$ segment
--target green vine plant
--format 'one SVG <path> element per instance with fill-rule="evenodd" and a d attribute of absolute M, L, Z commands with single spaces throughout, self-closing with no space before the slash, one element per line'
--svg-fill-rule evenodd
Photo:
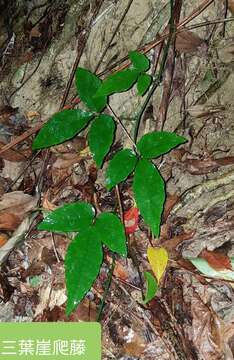
<path fill-rule="evenodd" d="M 64 110 L 53 115 L 36 136 L 32 146 L 34 150 L 46 148 L 60 144 L 72 138 L 89 126 L 88 135 L 88 145 L 98 168 L 102 167 L 106 157 L 115 139 L 115 133 L 117 125 L 122 125 L 115 116 L 111 116 L 104 111 L 108 108 L 108 97 L 113 94 L 127 91 L 136 84 L 139 96 L 143 96 L 150 88 L 152 81 L 152 77 L 146 73 L 150 67 L 150 61 L 146 56 L 138 52 L 134 51 L 129 53 L 131 64 L 127 69 L 111 74 L 103 81 L 93 73 L 81 67 L 77 68 L 75 78 L 78 96 L 88 110 L 76 109 Z M 77 234 L 69 244 L 65 258 L 65 272 L 67 296 L 66 314 L 70 315 L 85 296 L 92 286 L 99 273 L 103 258 L 103 246 L 122 256 L 127 257 L 127 240 L 124 227 L 118 215 L 110 212 L 104 212 L 97 216 L 94 208 L 91 204 L 81 201 L 67 204 L 47 214 L 44 219 L 39 225 L 37 229 L 55 232 L 77 232 Z M 155 237 L 159 237 L 161 220 L 165 199 L 165 183 L 159 171 L 152 161 L 187 141 L 184 137 L 179 136 L 172 132 L 160 131 L 155 131 L 146 134 L 136 143 L 132 142 L 132 148 L 125 148 L 117 152 L 109 162 L 105 175 L 107 189 L 110 190 L 133 174 L 133 190 L 136 203 L 141 215 Z M 154 296 L 157 286 L 150 273 L 145 273 L 147 284 L 149 288 L 144 303 L 148 301 Z"/>

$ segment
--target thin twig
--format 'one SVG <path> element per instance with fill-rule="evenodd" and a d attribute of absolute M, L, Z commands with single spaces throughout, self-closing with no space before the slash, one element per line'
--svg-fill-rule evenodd
<path fill-rule="evenodd" d="M 224 21 L 227 17 L 228 9 L 228 0 L 224 0 Z M 223 28 L 222 33 L 223 39 L 225 36 L 226 24 L 225 20 L 223 23 Z"/>
<path fill-rule="evenodd" d="M 31 73 L 32 74 L 29 74 L 27 78 L 20 84 L 20 86 L 15 89 L 10 95 L 8 99 L 9 103 L 13 95 L 19 91 L 31 78 L 36 72 L 38 69 L 46 52 L 47 42 L 44 47 L 43 51 L 36 66 Z"/>
<path fill-rule="evenodd" d="M 60 262 L 59 255 L 55 245 L 55 242 L 54 235 L 51 231 L 51 236 L 53 249 L 56 259 L 58 263 Z"/>
<path fill-rule="evenodd" d="M 128 3 L 126 8 L 115 29 L 111 37 L 111 38 L 106 46 L 106 47 L 103 52 L 95 68 L 94 72 L 96 73 L 102 62 L 109 48 L 112 43 L 112 42 L 116 35 L 123 21 L 131 6 L 134 0 L 130 0 Z"/>
<path fill-rule="evenodd" d="M 194 29 L 209 25 L 213 25 L 217 24 L 230 22 L 234 21 L 234 17 L 229 17 L 231 18 L 222 19 L 218 19 L 209 21 L 201 22 L 197 24 L 192 25 L 182 29 L 180 32 L 184 31 L 185 30 L 194 30 Z"/>
<path fill-rule="evenodd" d="M 1 154 L 10 149 L 19 143 L 23 141 L 41 129 L 45 123 L 44 122 L 40 122 L 32 128 L 31 128 L 15 138 L 8 144 L 6 145 L 1 148 L 0 153 Z"/>
<path fill-rule="evenodd" d="M 89 34 L 90 33 L 93 21 L 97 15 L 99 11 L 102 4 L 101 0 L 96 7 L 94 13 L 93 13 L 86 30 L 80 33 L 80 36 L 78 41 L 76 58 L 68 81 L 62 100 L 60 104 L 60 111 L 64 106 L 66 102 L 75 74 L 77 67 L 79 63 L 85 47 Z"/>
<path fill-rule="evenodd" d="M 202 4 L 197 7 L 192 13 L 181 22 L 179 24 L 175 32 L 175 35 L 179 33 L 184 30 L 185 25 L 196 18 L 198 16 L 210 5 L 215 1 L 213 0 L 204 0 Z M 112 70 L 116 68 L 115 72 L 117 72 L 126 68 L 130 65 L 130 61 L 128 60 L 128 56 L 125 56 L 125 57 L 119 60 L 115 63 L 102 72 L 97 75 L 101 76 L 104 75 Z M 160 37 L 160 39 L 158 39 L 147 44 L 142 47 L 141 47 L 137 50 L 145 54 L 160 44 L 165 40 L 167 39 L 170 34 L 170 32 L 171 31 L 163 33 Z M 126 63 L 120 66 L 119 65 L 123 63 L 123 62 L 127 61 Z"/>
<path fill-rule="evenodd" d="M 152 96 L 159 85 L 161 83 L 167 59 L 172 36 L 174 30 L 173 13 L 173 0 L 171 0 L 171 6 L 170 25 L 170 29 L 168 38 L 167 43 L 164 49 L 161 64 L 160 62 L 160 67 L 159 72 L 154 81 L 153 82 L 151 89 L 150 89 L 144 102 L 136 119 L 136 121 L 134 131 L 134 142 L 137 142 L 138 133 L 141 119 L 148 104 Z"/>
<path fill-rule="evenodd" d="M 161 99 L 161 103 L 159 107 L 159 120 L 160 118 L 159 125 L 161 122 L 160 130 L 163 131 L 164 126 L 167 116 L 172 88 L 174 73 L 176 59 L 175 48 L 175 44 L 176 36 L 172 36 L 171 43 L 169 49 L 166 63 L 165 68 L 165 75 L 162 98 Z M 173 17 L 171 21 L 171 23 L 174 29 L 176 27 L 179 21 L 181 10 L 182 3 L 181 0 L 177 0 L 177 2 L 175 2 L 175 5 L 173 13 Z"/>
<path fill-rule="evenodd" d="M 18 180 L 25 174 L 27 170 L 32 164 L 34 160 L 38 157 L 41 152 L 41 150 L 37 151 L 39 152 L 36 152 L 34 156 L 30 159 L 28 163 L 24 168 L 20 174 L 10 183 L 6 190 L 6 192 L 9 192 Z"/>
<path fill-rule="evenodd" d="M 124 220 L 123 209 L 121 199 L 119 190 L 119 186 L 117 184 L 115 187 L 116 195 L 117 197 L 119 210 L 121 222 L 124 224 Z"/>
<path fill-rule="evenodd" d="M 129 256 L 131 259 L 133 264 L 137 271 L 139 278 L 141 287 L 140 291 L 143 299 L 143 291 L 144 283 L 140 269 L 139 263 L 135 253 L 133 249 L 129 246 L 128 252 Z M 118 202 L 118 204 L 120 215 L 121 221 L 124 225 L 124 217 L 122 204 L 120 194 L 118 185 L 116 185 L 115 189 Z"/>
<path fill-rule="evenodd" d="M 1 154 L 5 151 L 13 147 L 30 136 L 34 134 L 42 128 L 46 121 L 45 119 L 45 122 L 40 123 L 36 125 L 32 128 L 27 131 L 14 139 L 8 144 L 3 147 L 0 151 L 0 155 Z M 186 30 L 191 30 L 205 26 L 212 24 L 217 24 L 225 22 L 230 22 L 234 21 L 234 17 L 231 17 L 227 19 L 219 19 L 211 21 L 202 22 L 185 28 L 181 28 L 181 29 L 175 32 L 175 34 L 178 34 Z M 152 48 L 157 46 L 161 44 L 168 36 L 168 34 L 163 36 L 162 36 Z M 103 75 L 112 69 L 113 68 L 108 68 L 103 72 L 99 74 L 99 76 Z M 129 57 L 126 57 L 122 59 L 121 58 L 120 62 L 124 61 L 125 58 L 125 60 Z M 119 62 L 113 66 L 114 67 L 119 64 Z M 145 51 L 146 54 L 149 51 Z M 141 50 L 140 48 L 139 51 Z"/>

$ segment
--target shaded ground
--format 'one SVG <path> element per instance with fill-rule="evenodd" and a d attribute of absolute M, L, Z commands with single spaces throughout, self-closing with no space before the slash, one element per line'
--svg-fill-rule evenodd
<path fill-rule="evenodd" d="M 231 271 L 225 268 L 225 261 L 234 256 L 233 243 L 234 228 L 233 215 L 234 150 L 233 103 L 233 22 L 211 22 L 232 16 L 233 2 L 226 8 L 225 1 L 210 1 L 209 7 L 198 16 L 194 12 L 198 4 L 184 0 L 180 14 L 180 21 L 193 13 L 193 19 L 186 27 L 207 22 L 201 26 L 178 35 L 174 50 L 170 49 L 167 66 L 161 86 L 153 96 L 141 123 L 140 134 L 163 128 L 186 136 L 188 143 L 161 159 L 158 165 L 167 183 L 168 196 L 160 239 L 151 241 L 156 245 L 159 241 L 170 253 L 170 262 L 158 296 L 145 307 L 140 302 L 142 285 L 138 270 L 150 270 L 145 254 L 149 243 L 148 230 L 141 220 L 138 230 L 129 237 L 129 246 L 133 254 L 126 260 L 118 258 L 110 291 L 102 314 L 103 336 L 103 359 L 227 359 L 233 359 L 234 347 L 233 308 L 233 274 L 225 281 L 220 270 Z M 1 1 L 0 38 L 1 73 L 0 148 L 10 142 L 10 149 L 1 153 L 0 200 L 0 257 L 1 261 L 0 290 L 1 302 L 0 321 L 67 321 L 64 313 L 66 297 L 64 278 L 63 261 L 69 240 L 66 236 L 35 231 L 36 225 L 42 218 L 39 207 L 49 211 L 62 204 L 77 200 L 90 201 L 101 210 L 116 210 L 118 206 L 116 194 L 105 189 L 102 170 L 97 170 L 87 147 L 85 133 L 71 141 L 47 151 L 32 154 L 31 147 L 35 127 L 60 108 L 64 98 L 67 106 L 74 106 L 75 91 L 73 84 L 67 98 L 63 97 L 76 57 L 85 45 L 79 65 L 94 70 L 127 6 L 129 1 L 29 1 Z M 169 20 L 168 2 L 148 0 L 143 2 L 134 0 L 98 70 L 104 70 L 136 48 L 155 40 L 158 32 L 162 33 Z M 103 284 L 107 277 L 111 257 L 106 253 L 103 267 L 93 289 L 71 317 L 71 321 L 95 319 L 104 290 Z M 130 131 L 134 133 L 135 117 L 143 102 L 134 89 L 125 94 L 115 95 L 109 101 Z M 198 258 L 209 259 L 218 272 L 215 279 L 199 272 L 186 258 Z M 131 179 L 120 188 L 124 211 L 133 205 Z M 110 156 L 128 140 L 122 140 L 122 132 L 117 132 L 117 141 Z M 150 59 L 156 67 L 159 50 L 158 46 L 149 52 Z M 219 258 L 215 264 L 214 251 Z"/>

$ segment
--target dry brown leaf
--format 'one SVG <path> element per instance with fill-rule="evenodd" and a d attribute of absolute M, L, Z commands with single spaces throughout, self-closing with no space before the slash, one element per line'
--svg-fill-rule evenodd
<path fill-rule="evenodd" d="M 200 357 L 198 358 L 208 360 L 221 359 L 223 358 L 224 348 L 224 339 L 222 335 L 222 323 L 206 304 L 203 303 L 200 298 L 197 298 L 194 293 L 191 304 L 192 318 L 193 316 L 192 325 L 192 332 L 191 337 L 194 344 L 195 345 Z"/>
<path fill-rule="evenodd" d="M 15 114 L 17 110 L 17 108 L 13 108 L 10 106 L 7 105 L 0 108 L 0 122 L 3 123 L 8 123 L 10 116 Z"/>
<path fill-rule="evenodd" d="M 49 201 L 48 197 L 49 199 L 49 189 L 45 194 L 43 198 L 42 207 L 47 210 L 52 211 L 56 209 L 58 207 L 55 205 L 50 201 Z"/>
<path fill-rule="evenodd" d="M 219 164 L 214 160 L 210 158 L 206 159 L 201 159 L 203 160 L 194 159 L 187 159 L 182 163 L 185 165 L 186 169 L 190 174 L 195 175 L 200 175 L 209 173 L 213 171 L 215 171 L 219 168 Z"/>
<path fill-rule="evenodd" d="M 200 175 L 209 173 L 215 171 L 217 171 L 220 166 L 226 166 L 234 164 L 234 156 L 229 156 L 225 157 L 216 159 L 210 158 L 198 160 L 199 159 L 187 159 L 182 163 L 186 165 L 186 169 L 190 174 L 195 175 Z"/>
<path fill-rule="evenodd" d="M 0 228 L 1 230 L 14 231 L 18 226 L 21 222 L 21 218 L 16 215 L 12 213 L 4 212 L 0 212 Z"/>
<path fill-rule="evenodd" d="M 221 253 L 216 252 L 212 251 L 209 251 L 205 249 L 200 253 L 199 257 L 204 258 L 209 264 L 212 268 L 218 271 L 225 270 L 233 270 L 232 267 L 231 262 L 229 257 Z"/>
<path fill-rule="evenodd" d="M 127 330 L 129 334 L 124 334 L 125 344 L 123 348 L 124 351 L 127 355 L 139 358 L 143 355 L 142 354 L 146 347 L 146 342 L 145 344 L 144 338 L 140 337 L 137 333 L 133 332 L 132 329 L 126 328 L 126 332 Z"/>
<path fill-rule="evenodd" d="M 29 36 L 29 39 L 32 40 L 32 38 L 42 37 L 40 36 L 42 35 L 39 29 L 40 24 L 39 24 L 35 26 L 31 29 Z"/>
<path fill-rule="evenodd" d="M 79 321 L 77 320 L 84 321 L 96 321 L 97 311 L 97 307 L 95 303 L 95 302 L 92 301 L 92 302 L 87 299 L 84 299 L 78 306 L 76 311 L 75 311 L 73 315 L 74 321 Z"/>
<path fill-rule="evenodd" d="M 129 275 L 127 271 L 124 267 L 120 262 L 116 262 L 115 268 L 114 271 L 114 276 L 115 276 L 120 279 L 126 281 L 128 279 Z"/>
<path fill-rule="evenodd" d="M 170 213 L 170 212 L 174 206 L 179 200 L 180 197 L 176 194 L 169 194 L 167 197 L 166 202 L 164 208 L 163 219 L 164 223 L 167 219 Z"/>
<path fill-rule="evenodd" d="M 16 162 L 25 161 L 27 159 L 25 155 L 18 151 L 12 150 L 14 149 L 9 149 L 0 154 L 0 157 L 4 159 L 9 161 Z M 6 144 L 0 141 L 0 149 L 4 147 Z"/>
<path fill-rule="evenodd" d="M 234 0 L 228 0 L 228 7 L 232 14 L 234 15 Z"/>
<path fill-rule="evenodd" d="M 203 104 L 205 105 L 195 105 L 188 108 L 187 109 L 188 114 L 193 117 L 199 118 L 213 115 L 214 114 L 224 111 L 225 111 L 225 106 L 218 106 Z"/>
<path fill-rule="evenodd" d="M 195 231 L 190 231 L 185 233 L 184 233 L 178 236 L 172 238 L 170 239 L 164 240 L 159 244 L 161 245 L 167 249 L 170 253 L 175 251 L 178 245 L 182 243 L 182 242 L 190 239 L 195 235 Z"/>
<path fill-rule="evenodd" d="M 29 229 L 32 223 L 37 215 L 37 213 L 33 213 L 35 214 L 31 214 L 24 219 L 19 226 L 14 232 L 12 236 L 8 239 L 7 243 L 0 248 L 0 265 L 5 261 L 8 255 L 16 245 L 20 242 L 25 239 L 25 234 Z"/>
<path fill-rule="evenodd" d="M 29 111 L 25 113 L 25 115 L 28 120 L 28 121 L 32 121 L 35 117 L 39 117 L 40 115 L 41 114 L 36 111 Z"/>
<path fill-rule="evenodd" d="M 21 220 L 24 218 L 25 214 L 32 210 L 36 207 L 37 203 L 37 198 L 30 195 L 26 194 L 22 191 L 14 191 L 16 192 L 7 193 L 2 196 L 0 203 L 0 219 L 2 215 L 4 220 L 4 215 L 2 214 L 11 214 L 11 219 L 12 225 L 16 219 L 16 218 L 13 219 L 12 215 L 13 215 Z M 9 222 L 10 224 L 10 217 L 8 217 Z"/>
<path fill-rule="evenodd" d="M 204 40 L 202 39 L 197 35 L 193 32 L 185 29 L 177 34 L 176 39 L 176 45 L 175 43 L 176 48 L 179 52 L 183 52 L 190 53 L 194 52 L 203 44 L 205 44 Z"/>
<path fill-rule="evenodd" d="M 80 155 L 72 153 L 65 153 L 67 154 L 63 154 L 58 158 L 57 159 L 53 165 L 54 168 L 60 169 L 64 169 L 69 167 L 77 163 L 81 160 L 82 157 Z"/>
<path fill-rule="evenodd" d="M 8 236 L 6 234 L 2 233 L 0 233 L 0 247 L 4 245 L 4 243 L 5 245 L 8 239 Z"/>

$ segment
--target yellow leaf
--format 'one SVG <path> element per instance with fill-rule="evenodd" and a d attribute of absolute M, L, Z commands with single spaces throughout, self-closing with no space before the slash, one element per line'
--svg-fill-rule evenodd
<path fill-rule="evenodd" d="M 147 254 L 149 262 L 151 266 L 153 272 L 155 276 L 158 281 L 159 282 L 166 268 L 168 261 L 168 254 L 165 248 L 161 247 L 162 248 L 157 248 L 149 247 L 147 250 Z"/>

